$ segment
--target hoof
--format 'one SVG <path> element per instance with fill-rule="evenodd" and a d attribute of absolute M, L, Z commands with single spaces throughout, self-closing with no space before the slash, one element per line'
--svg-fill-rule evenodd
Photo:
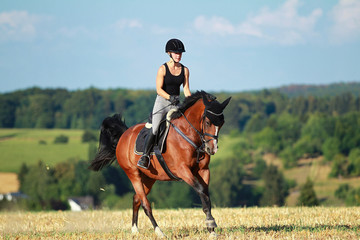
<path fill-rule="evenodd" d="M 206 226 L 209 228 L 216 228 L 217 226 L 217 225 L 214 219 L 210 220 L 206 220 L 205 223 L 206 221 Z"/>
<path fill-rule="evenodd" d="M 155 231 L 156 235 L 160 238 L 166 238 L 166 236 L 161 230 L 158 226 L 155 228 Z"/>
<path fill-rule="evenodd" d="M 211 239 L 215 239 L 219 236 L 214 232 L 216 231 L 214 231 L 210 233 L 209 238 Z"/>
<path fill-rule="evenodd" d="M 131 229 L 132 234 L 135 235 L 139 233 L 139 231 L 136 225 L 133 225 Z"/>

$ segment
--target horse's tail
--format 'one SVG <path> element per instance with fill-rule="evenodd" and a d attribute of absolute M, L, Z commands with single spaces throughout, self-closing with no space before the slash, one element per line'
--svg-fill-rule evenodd
<path fill-rule="evenodd" d="M 100 170 L 104 167 L 112 164 L 116 159 L 116 150 L 117 144 L 121 136 L 128 128 L 125 123 L 125 122 L 120 119 L 122 118 L 120 114 L 116 114 L 112 116 L 105 118 L 102 123 L 99 144 L 99 148 L 97 153 L 95 157 L 91 162 L 89 169 L 96 171 Z"/>

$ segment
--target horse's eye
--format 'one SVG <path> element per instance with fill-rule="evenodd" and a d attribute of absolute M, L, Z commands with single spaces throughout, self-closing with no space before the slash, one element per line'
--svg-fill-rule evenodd
<path fill-rule="evenodd" d="M 210 126 L 211 125 L 210 121 L 207 120 L 206 123 L 207 126 Z"/>

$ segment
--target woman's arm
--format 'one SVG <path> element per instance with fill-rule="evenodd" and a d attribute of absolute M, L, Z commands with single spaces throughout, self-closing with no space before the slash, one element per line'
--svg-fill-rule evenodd
<path fill-rule="evenodd" d="M 185 72 L 184 75 L 185 73 L 185 78 L 183 86 L 183 89 L 185 97 L 191 96 L 191 94 L 189 84 L 189 69 L 186 67 L 184 67 Z"/>
<path fill-rule="evenodd" d="M 165 67 L 163 64 L 159 69 L 157 73 L 156 82 L 156 90 L 157 94 L 163 97 L 164 98 L 169 100 L 171 96 L 162 89 L 164 83 L 165 71 Z"/>

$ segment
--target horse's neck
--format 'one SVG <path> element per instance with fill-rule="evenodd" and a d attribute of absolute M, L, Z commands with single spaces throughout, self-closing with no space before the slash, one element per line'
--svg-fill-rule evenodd
<path fill-rule="evenodd" d="M 185 111 L 185 116 L 188 120 L 196 129 L 200 131 L 201 130 L 200 127 L 201 120 L 205 107 L 202 102 L 201 100 L 200 100 L 195 103 L 195 104 Z"/>

